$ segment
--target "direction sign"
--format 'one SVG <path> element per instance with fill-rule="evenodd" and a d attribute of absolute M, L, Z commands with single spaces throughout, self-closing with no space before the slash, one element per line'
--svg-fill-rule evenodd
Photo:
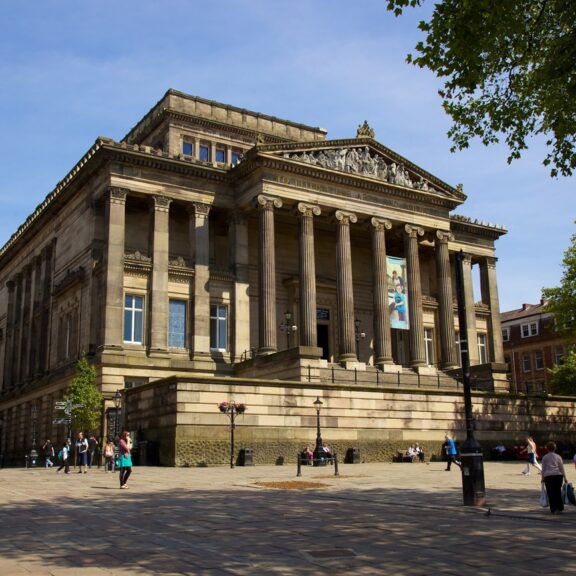
<path fill-rule="evenodd" d="M 55 409 L 65 409 L 67 404 L 68 403 L 64 402 L 59 401 L 54 403 L 56 404 L 54 405 Z"/>
<path fill-rule="evenodd" d="M 71 420 L 68 418 L 57 418 L 52 420 L 53 424 L 67 424 L 71 423 Z"/>

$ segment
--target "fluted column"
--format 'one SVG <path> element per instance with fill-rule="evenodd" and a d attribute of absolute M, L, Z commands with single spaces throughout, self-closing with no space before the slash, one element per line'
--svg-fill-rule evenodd
<path fill-rule="evenodd" d="M 42 259 L 40 256 L 36 256 L 33 261 L 34 275 L 34 285 L 32 307 L 32 325 L 37 329 L 39 329 L 41 322 L 41 307 L 42 285 Z M 38 338 L 35 337 L 31 339 L 31 344 L 29 362 L 29 373 L 31 377 L 35 377 L 37 372 L 37 368 L 39 348 Z"/>
<path fill-rule="evenodd" d="M 109 189 L 107 200 L 107 234 L 105 264 L 104 268 L 106 276 L 104 323 L 104 349 L 121 349 L 123 341 L 122 326 L 123 326 L 124 290 L 125 217 L 125 207 L 128 190 L 114 187 Z"/>
<path fill-rule="evenodd" d="M 10 389 L 13 384 L 13 365 L 12 361 L 13 357 L 13 336 L 15 312 L 15 282 L 11 280 L 6 283 L 8 294 L 7 313 L 4 356 L 4 361 L 3 382 L 2 389 L 5 391 Z"/>
<path fill-rule="evenodd" d="M 479 364 L 477 333 L 474 295 L 472 273 L 472 260 L 470 254 L 465 254 L 463 261 L 463 273 L 464 295 L 466 315 L 467 325 L 467 335 L 460 334 L 460 339 L 467 336 L 470 364 L 471 366 Z"/>
<path fill-rule="evenodd" d="M 14 323 L 12 361 L 12 382 L 15 387 L 20 383 L 21 342 L 22 330 L 22 312 L 23 292 L 24 280 L 22 272 L 16 275 L 16 290 L 14 310 Z"/>
<path fill-rule="evenodd" d="M 194 263 L 193 298 L 192 343 L 191 350 L 193 357 L 206 356 L 210 355 L 210 316 L 209 263 L 210 245 L 209 218 L 210 206 L 206 204 L 194 203 L 189 209 L 190 221 L 190 235 L 193 240 L 193 250 L 192 259 Z"/>
<path fill-rule="evenodd" d="M 490 307 L 488 342 L 490 354 L 489 359 L 491 362 L 504 363 L 504 357 L 498 293 L 496 275 L 496 258 L 486 258 L 480 262 L 480 272 L 482 301 Z"/>
<path fill-rule="evenodd" d="M 256 200 L 259 211 L 259 347 L 258 354 L 265 354 L 274 353 L 277 349 L 276 302 L 276 279 L 274 216 L 274 208 L 282 208 L 282 201 L 277 198 L 271 198 L 260 194 Z"/>
<path fill-rule="evenodd" d="M 416 226 L 405 224 L 405 248 L 407 263 L 408 285 L 408 300 L 410 329 L 409 333 L 411 357 L 411 366 L 415 368 L 426 366 L 426 359 L 424 337 L 423 314 L 423 308 L 421 284 L 419 260 L 418 237 L 424 235 L 424 230 Z"/>
<path fill-rule="evenodd" d="M 167 349 L 168 321 L 168 275 L 169 253 L 169 210 L 171 199 L 163 196 L 153 196 L 154 206 L 153 247 L 152 289 L 150 295 L 150 353 L 165 353 Z"/>
<path fill-rule="evenodd" d="M 299 216 L 300 230 L 299 242 L 300 254 L 299 268 L 300 278 L 300 307 L 299 328 L 300 342 L 301 346 L 317 347 L 317 323 L 316 300 L 316 278 L 314 244 L 314 226 L 313 217 L 322 214 L 318 206 L 302 203 L 298 203 L 296 209 Z"/>
<path fill-rule="evenodd" d="M 336 261 L 337 277 L 337 292 L 339 339 L 339 361 L 344 363 L 348 361 L 357 361 L 355 346 L 354 305 L 350 229 L 350 223 L 357 223 L 357 216 L 353 213 L 337 210 L 333 216 L 337 225 L 337 257 Z"/>
<path fill-rule="evenodd" d="M 450 270 L 450 264 L 448 242 L 454 240 L 454 236 L 450 232 L 437 231 L 435 240 L 436 256 L 437 282 L 438 290 L 439 324 L 441 355 L 442 368 L 446 370 L 454 369 L 459 366 L 455 338 L 452 285 Z"/>
<path fill-rule="evenodd" d="M 374 364 L 379 365 L 393 363 L 392 353 L 390 317 L 388 303 L 387 269 L 385 232 L 393 227 L 389 220 L 374 217 L 371 219 L 372 243 L 373 278 L 374 338 L 374 351 L 375 357 Z"/>
<path fill-rule="evenodd" d="M 33 280 L 34 266 L 31 264 L 25 267 L 25 281 L 23 309 L 22 331 L 21 340 L 22 338 L 21 353 L 21 381 L 24 382 L 32 375 L 30 364 L 30 352 L 32 344 L 32 317 L 31 317 L 33 306 Z"/>

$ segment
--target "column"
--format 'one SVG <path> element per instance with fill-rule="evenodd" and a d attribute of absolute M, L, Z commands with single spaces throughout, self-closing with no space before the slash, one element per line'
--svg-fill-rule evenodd
<path fill-rule="evenodd" d="M 21 339 L 22 337 L 21 354 L 21 382 L 26 381 L 33 373 L 30 366 L 30 354 L 32 335 L 32 320 L 31 316 L 33 305 L 33 267 L 32 264 L 25 266 L 25 284 L 24 293 L 22 330 Z"/>
<path fill-rule="evenodd" d="M 150 344 L 149 351 L 150 355 L 159 354 L 165 354 L 167 350 L 168 320 L 168 275 L 169 253 L 169 210 L 171 199 L 163 196 L 153 196 L 154 217 L 153 222 L 152 288 L 150 294 L 149 316 L 150 320 Z"/>
<path fill-rule="evenodd" d="M 392 228 L 391 222 L 385 219 L 373 217 L 370 222 L 372 235 L 373 288 L 374 328 L 374 364 L 380 365 L 393 363 L 392 353 L 390 317 L 388 306 L 387 263 L 385 231 Z"/>
<path fill-rule="evenodd" d="M 196 358 L 203 356 L 208 357 L 210 353 L 210 302 L 209 279 L 209 260 L 210 240 L 209 219 L 210 205 L 195 203 L 189 208 L 190 220 L 190 236 L 193 240 L 191 258 L 194 263 L 193 296 L 192 329 L 191 357 Z"/>
<path fill-rule="evenodd" d="M 426 359 L 424 338 L 423 311 L 419 258 L 418 237 L 424 235 L 424 229 L 409 224 L 405 224 L 405 250 L 407 262 L 408 286 L 408 301 L 410 332 L 409 333 L 411 357 L 411 367 L 416 368 L 426 366 Z"/>
<path fill-rule="evenodd" d="M 455 338 L 452 285 L 450 270 L 450 264 L 448 242 L 455 239 L 451 233 L 437 230 L 435 239 L 436 259 L 438 306 L 440 340 L 442 368 L 446 370 L 450 370 L 459 367 Z"/>
<path fill-rule="evenodd" d="M 488 336 L 489 348 L 490 355 L 489 360 L 493 362 L 500 363 L 504 363 L 504 357 L 498 293 L 496 275 L 496 264 L 497 258 L 486 258 L 480 262 L 480 271 L 482 302 L 489 305 L 490 309 L 489 324 L 490 332 Z"/>
<path fill-rule="evenodd" d="M 12 361 L 12 382 L 13 386 L 17 386 L 20 382 L 21 341 L 22 329 L 22 301 L 23 285 L 24 281 L 22 273 L 18 273 L 16 276 L 16 291 L 14 309 L 14 323 L 13 338 Z"/>
<path fill-rule="evenodd" d="M 467 338 L 469 351 L 470 365 L 478 365 L 479 361 L 476 322 L 474 295 L 472 273 L 472 262 L 470 254 L 465 254 L 463 262 L 463 273 L 464 295 L 468 333 L 464 335 L 460 332 L 460 339 Z"/>
<path fill-rule="evenodd" d="M 353 284 L 350 234 L 350 223 L 357 223 L 357 216 L 353 213 L 337 210 L 334 215 L 337 228 L 337 257 L 336 261 L 337 281 L 337 296 L 339 339 L 339 359 L 341 363 L 357 362 L 355 340 Z"/>
<path fill-rule="evenodd" d="M 15 282 L 11 280 L 6 283 L 6 287 L 8 292 L 7 315 L 5 340 L 4 361 L 3 384 L 3 389 L 4 391 L 12 389 L 13 384 L 13 365 L 12 361 L 13 357 L 13 337 L 15 310 Z"/>
<path fill-rule="evenodd" d="M 107 200 L 107 232 L 105 264 L 104 268 L 105 274 L 105 287 L 104 334 L 103 343 L 105 349 L 121 349 L 123 341 L 122 328 L 123 324 L 124 294 L 124 265 L 125 243 L 125 207 L 128 190 L 114 187 L 109 189 Z"/>
<path fill-rule="evenodd" d="M 248 228 L 246 214 L 235 210 L 231 215 L 230 219 L 229 236 L 230 260 L 235 277 L 233 288 L 232 301 L 231 325 L 232 353 L 235 361 L 240 361 L 243 353 L 250 351 L 250 316 L 249 283 L 248 271 L 249 263 Z"/>
<path fill-rule="evenodd" d="M 41 308 L 40 341 L 38 362 L 37 363 L 37 375 L 40 376 L 48 370 L 50 364 L 49 359 L 50 350 L 49 346 L 50 338 L 50 326 L 52 299 L 53 272 L 54 268 L 53 264 L 55 245 L 55 240 L 43 249 L 42 256 L 42 285 Z"/>
<path fill-rule="evenodd" d="M 312 347 L 317 347 L 316 278 L 314 244 L 314 224 L 313 217 L 321 215 L 321 209 L 317 206 L 298 202 L 296 209 L 299 219 L 299 265 L 300 287 L 299 316 L 299 338 L 301 346 Z"/>
<path fill-rule="evenodd" d="M 42 286 L 42 260 L 40 256 L 35 257 L 33 262 L 34 270 L 34 285 L 32 309 L 32 325 L 38 328 L 41 324 L 41 308 Z M 31 338 L 31 344 L 29 365 L 30 367 L 30 376 L 35 378 L 38 368 L 38 361 L 39 347 L 38 338 Z"/>
<path fill-rule="evenodd" d="M 276 300 L 276 290 L 275 277 L 276 273 L 275 258 L 274 208 L 282 208 L 282 201 L 277 198 L 271 198 L 260 194 L 256 199 L 259 212 L 259 349 L 258 354 L 269 354 L 277 351 Z"/>

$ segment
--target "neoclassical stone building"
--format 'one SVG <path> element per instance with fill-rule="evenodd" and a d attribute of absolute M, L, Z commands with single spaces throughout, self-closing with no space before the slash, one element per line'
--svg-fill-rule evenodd
<path fill-rule="evenodd" d="M 478 386 L 489 393 L 507 392 L 496 275 L 495 242 L 506 229 L 452 213 L 466 200 L 461 187 L 453 187 L 378 142 L 366 122 L 351 139 L 328 140 L 326 131 L 169 90 L 120 143 L 101 137 L 0 250 L 0 406 L 2 454 L 15 461 L 30 448 L 33 429 L 37 439 L 63 436 L 63 426 L 54 423 L 54 402 L 62 397 L 78 359 L 85 354 L 96 366 L 107 409 L 116 390 L 125 390 L 123 421 L 143 439 L 160 441 L 163 463 L 214 462 L 226 437 L 225 419 L 215 410 L 218 401 L 234 399 L 249 405 L 238 433 L 270 460 L 314 438 L 315 413 L 311 402 L 320 395 L 327 438 L 341 446 L 359 444 L 376 457 L 388 439 L 438 440 L 446 428 L 458 428 L 460 394 L 453 376 L 459 365 L 459 335 L 454 284 L 454 254 L 465 252 L 464 279 L 471 361 Z M 478 268 L 481 292 L 474 296 L 472 270 Z"/>

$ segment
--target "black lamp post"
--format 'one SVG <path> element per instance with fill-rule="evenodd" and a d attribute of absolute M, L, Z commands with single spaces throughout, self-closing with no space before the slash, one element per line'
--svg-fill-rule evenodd
<path fill-rule="evenodd" d="M 118 389 L 115 394 L 113 399 L 115 408 L 114 436 L 114 442 L 117 446 L 119 440 L 120 432 L 119 428 L 120 418 L 120 409 L 122 401 L 122 395 L 119 389 Z"/>
<path fill-rule="evenodd" d="M 317 416 L 317 432 L 316 443 L 315 448 L 313 454 L 313 462 L 314 466 L 320 465 L 322 454 L 323 456 L 323 442 L 321 437 L 320 420 L 320 413 L 323 403 L 318 396 L 315 402 L 313 403 L 316 410 Z"/>
<path fill-rule="evenodd" d="M 358 319 L 356 319 L 354 325 L 355 323 L 355 330 L 356 352 L 356 356 L 358 360 L 360 360 L 359 351 L 359 342 L 364 339 L 365 339 L 366 335 L 365 332 L 361 331 L 360 329 L 361 321 Z"/>
<path fill-rule="evenodd" d="M 242 403 L 238 403 L 231 401 L 233 402 L 223 402 L 218 405 L 220 412 L 227 415 L 230 421 L 230 431 L 231 435 L 230 450 L 230 468 L 234 468 L 234 434 L 236 425 L 235 422 L 237 415 L 243 414 L 246 410 L 246 405 Z"/>
<path fill-rule="evenodd" d="M 288 311 L 284 315 L 284 321 L 280 325 L 280 330 L 286 334 L 287 342 L 287 348 L 289 349 L 291 346 L 291 335 L 297 331 L 297 326 L 292 323 L 292 313 Z"/>
<path fill-rule="evenodd" d="M 32 448 L 30 452 L 30 467 L 36 467 L 37 465 L 38 457 L 38 453 L 36 449 L 36 436 L 37 414 L 37 405 L 35 401 L 32 405 Z"/>

